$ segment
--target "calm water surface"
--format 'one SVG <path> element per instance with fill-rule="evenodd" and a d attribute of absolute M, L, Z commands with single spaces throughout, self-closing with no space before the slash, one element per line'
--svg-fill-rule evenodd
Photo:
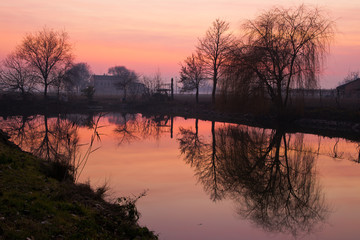
<path fill-rule="evenodd" d="M 141 115 L 116 114 L 90 116 L 74 115 L 50 117 L 40 116 L 2 118 L 1 127 L 11 135 L 13 140 L 25 149 L 45 158 L 65 160 L 70 159 L 77 168 L 77 182 L 89 181 L 93 187 L 100 186 L 106 182 L 110 188 L 109 199 L 114 199 L 118 196 L 138 196 L 146 190 L 146 195 L 136 202 L 141 216 L 139 222 L 159 234 L 160 239 L 342 239 L 356 240 L 360 235 L 360 170 L 359 157 L 360 143 L 343 139 L 331 138 L 299 133 L 289 134 L 283 129 L 263 129 L 240 125 L 163 116 L 145 117 Z"/>

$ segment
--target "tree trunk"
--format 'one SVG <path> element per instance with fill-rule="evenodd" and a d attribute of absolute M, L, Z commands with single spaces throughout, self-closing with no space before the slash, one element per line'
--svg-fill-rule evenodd
<path fill-rule="evenodd" d="M 57 87 L 57 100 L 60 100 L 60 82 L 59 85 Z"/>
<path fill-rule="evenodd" d="M 216 90 L 217 80 L 217 76 L 214 75 L 213 82 L 212 98 L 212 103 L 214 106 L 215 102 L 215 98 Z"/>
<path fill-rule="evenodd" d="M 48 86 L 46 83 L 44 86 L 44 98 L 47 98 L 47 94 Z"/>
<path fill-rule="evenodd" d="M 282 114 L 284 109 L 284 106 L 282 97 L 282 93 L 281 82 L 278 81 L 277 84 L 277 88 L 276 105 L 278 106 L 276 106 L 280 114 Z"/>
<path fill-rule="evenodd" d="M 213 200 L 215 201 L 221 198 L 219 192 L 218 194 L 217 179 L 217 169 L 216 162 L 217 164 L 216 157 L 216 143 L 215 126 L 215 121 L 212 121 L 212 125 L 211 129 L 212 135 L 212 156 L 211 161 L 212 159 L 212 164 L 213 176 L 214 184 L 213 191 L 214 189 L 213 196 Z"/>
<path fill-rule="evenodd" d="M 196 103 L 199 103 L 199 87 L 197 87 L 196 90 Z"/>
<path fill-rule="evenodd" d="M 195 124 L 195 128 L 196 132 L 195 133 L 197 139 L 198 137 L 198 118 L 196 118 Z M 360 150 L 359 152 L 359 157 L 360 155 Z"/>
<path fill-rule="evenodd" d="M 48 162 L 49 161 L 51 160 L 50 156 L 50 152 L 49 137 L 48 138 L 49 132 L 48 125 L 48 121 L 47 121 L 48 119 L 46 115 L 44 115 L 44 123 L 45 129 L 43 141 L 45 143 L 46 149 L 46 154 L 45 158 Z M 54 158 L 53 160 L 55 160 Z"/>
<path fill-rule="evenodd" d="M 26 96 L 24 88 L 19 89 L 21 90 L 22 100 L 25 100 L 26 98 Z"/>

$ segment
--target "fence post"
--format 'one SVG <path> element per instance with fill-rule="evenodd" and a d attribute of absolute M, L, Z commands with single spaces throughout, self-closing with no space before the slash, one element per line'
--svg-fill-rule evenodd
<path fill-rule="evenodd" d="M 171 100 L 174 100 L 174 87 L 173 78 L 171 78 Z"/>

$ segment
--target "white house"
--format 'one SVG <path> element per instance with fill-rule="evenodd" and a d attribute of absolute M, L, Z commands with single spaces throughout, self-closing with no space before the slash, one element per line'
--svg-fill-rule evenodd
<path fill-rule="evenodd" d="M 108 75 L 93 75 L 91 78 L 91 84 L 94 86 L 95 90 L 95 96 L 115 96 L 120 97 L 124 95 L 124 90 L 117 87 L 116 88 L 116 83 L 121 81 L 120 77 L 116 76 Z M 137 82 L 132 82 L 128 84 L 127 89 L 127 96 L 141 96 L 146 90 L 146 88 L 144 84 Z"/>

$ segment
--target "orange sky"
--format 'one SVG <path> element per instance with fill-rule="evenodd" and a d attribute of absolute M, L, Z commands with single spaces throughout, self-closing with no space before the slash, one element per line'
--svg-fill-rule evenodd
<path fill-rule="evenodd" d="M 0 59 L 2 59 L 18 45 L 26 33 L 37 31 L 45 26 L 58 30 L 64 30 L 69 33 L 71 41 L 74 45 L 74 51 L 77 61 L 88 62 L 95 74 L 104 74 L 110 66 L 123 65 L 141 74 L 149 75 L 153 74 L 159 69 L 166 81 L 171 77 L 178 77 L 179 63 L 194 50 L 198 37 L 202 37 L 214 19 L 220 18 L 230 22 L 233 31 L 237 30 L 242 20 L 253 18 L 262 11 L 275 5 L 288 6 L 299 4 L 299 1 L 273 1 L 255 0 L 251 1 L 237 0 L 154 0 L 150 1 L 138 0 L 127 1 L 119 0 L 55 0 L 51 1 L 43 0 L 0 0 Z M 336 21 L 338 31 L 325 67 L 325 71 L 321 78 L 321 87 L 333 87 L 346 76 L 349 71 L 356 71 L 360 69 L 360 1 L 354 0 L 335 1 L 331 0 L 307 0 L 303 3 L 315 4 L 327 10 Z"/>

